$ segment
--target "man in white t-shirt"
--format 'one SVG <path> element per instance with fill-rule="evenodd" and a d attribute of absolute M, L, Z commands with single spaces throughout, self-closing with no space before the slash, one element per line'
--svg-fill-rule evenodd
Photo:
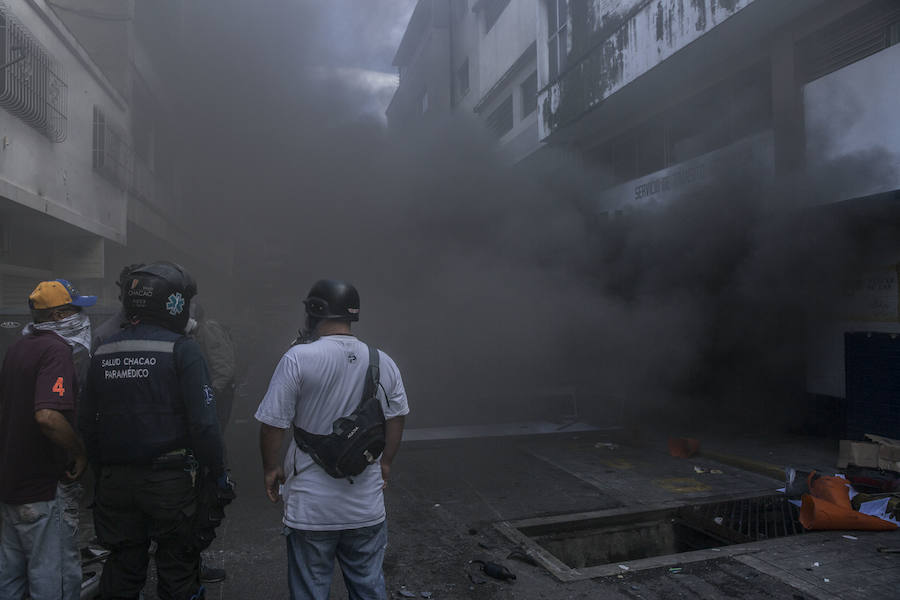
<path fill-rule="evenodd" d="M 386 422 L 386 445 L 380 460 L 353 478 L 334 479 L 292 440 L 282 465 L 279 455 L 284 437 L 294 425 L 314 434 L 330 434 L 333 421 L 352 413 L 361 399 L 369 362 L 368 347 L 351 334 L 350 323 L 359 319 L 359 296 L 352 284 L 324 279 L 315 284 L 304 301 L 307 315 L 305 338 L 316 341 L 295 344 L 282 356 L 255 416 L 261 422 L 260 439 L 266 493 L 271 501 L 285 500 L 284 520 L 288 552 L 288 580 L 292 600 L 328 600 L 335 559 L 340 566 L 351 597 L 363 600 L 386 600 L 386 587 L 382 567 L 387 538 L 383 492 L 402 437 L 405 415 L 410 411 L 398 367 L 390 357 L 379 350 L 381 399 Z"/>

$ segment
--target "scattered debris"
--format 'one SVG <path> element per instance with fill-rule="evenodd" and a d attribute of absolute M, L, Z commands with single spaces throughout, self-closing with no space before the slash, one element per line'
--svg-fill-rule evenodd
<path fill-rule="evenodd" d="M 689 458 L 694 455 L 699 451 L 700 444 L 699 440 L 688 438 L 670 438 L 668 442 L 668 446 L 671 456 L 679 458 Z"/>
<path fill-rule="evenodd" d="M 721 550 L 720 548 L 711 548 L 711 551 L 718 552 L 722 551 Z"/>
<path fill-rule="evenodd" d="M 630 570 L 630 567 L 629 567 L 625 565 L 621 565 L 622 564 L 618 565 L 618 567 L 623 570 L 626 571 Z"/>
<path fill-rule="evenodd" d="M 843 535 L 842 537 L 849 540 L 854 541 L 858 541 L 859 538 L 855 536 L 849 535 Z"/>
<path fill-rule="evenodd" d="M 696 474 L 701 474 L 707 473 L 707 470 L 699 466 L 696 465 L 693 467 Z"/>
<path fill-rule="evenodd" d="M 809 494 L 809 487 L 808 480 L 810 473 L 809 471 L 803 471 L 789 466 L 785 468 L 785 486 L 782 491 L 790 498 L 799 498 L 804 494 Z"/>
<path fill-rule="evenodd" d="M 714 522 L 718 525 L 722 525 L 724 521 L 724 518 L 720 516 L 714 518 Z"/>
<path fill-rule="evenodd" d="M 428 591 L 424 591 L 420 594 L 422 598 L 429 599 L 433 597 L 433 593 Z"/>
<path fill-rule="evenodd" d="M 505 566 L 492 562 L 479 559 L 475 559 L 469 562 L 476 564 L 480 564 L 483 573 L 493 578 L 503 580 L 515 580 L 516 576 Z"/>
<path fill-rule="evenodd" d="M 825 578 L 822 580 L 826 583 L 829 583 L 830 581 L 830 579 L 829 578 Z"/>
<path fill-rule="evenodd" d="M 812 566 L 815 567 L 819 567 L 820 565 L 820 563 L 818 562 L 814 562 Z"/>
<path fill-rule="evenodd" d="M 723 472 L 721 469 L 710 469 L 709 473 L 716 475 L 720 475 L 724 473 Z"/>
<path fill-rule="evenodd" d="M 415 598 L 416 594 L 407 590 L 403 589 L 397 591 L 400 597 L 409 598 Z"/>
<path fill-rule="evenodd" d="M 674 568 L 669 568 L 669 573 L 673 573 L 674 574 L 679 573 L 684 569 L 680 567 L 672 567 Z"/>
<path fill-rule="evenodd" d="M 596 448 L 605 448 L 611 451 L 617 450 L 619 448 L 618 444 L 607 442 L 598 442 L 593 446 Z"/>
<path fill-rule="evenodd" d="M 437 508 L 441 506 L 440 503 L 436 503 L 432 506 L 435 508 Z"/>
<path fill-rule="evenodd" d="M 507 559 L 514 559 L 519 561 L 524 562 L 533 566 L 538 566 L 538 563 L 529 551 L 520 546 L 515 548 L 508 554 Z"/>

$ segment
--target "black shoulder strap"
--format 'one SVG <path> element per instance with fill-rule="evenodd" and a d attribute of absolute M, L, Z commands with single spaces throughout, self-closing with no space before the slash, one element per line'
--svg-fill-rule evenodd
<path fill-rule="evenodd" d="M 363 404 L 367 399 L 375 395 L 380 382 L 380 359 L 378 349 L 367 344 L 369 355 L 369 364 L 366 375 L 363 393 L 357 408 Z M 310 433 L 299 427 L 295 426 L 293 428 L 294 438 L 299 448 L 304 452 L 308 452 L 316 440 L 326 437 L 328 436 Z"/>
<path fill-rule="evenodd" d="M 376 394 L 380 381 L 380 358 L 377 348 L 367 344 L 369 355 L 369 365 L 366 374 L 364 390 L 359 404 L 361 405 L 364 401 L 372 397 Z"/>

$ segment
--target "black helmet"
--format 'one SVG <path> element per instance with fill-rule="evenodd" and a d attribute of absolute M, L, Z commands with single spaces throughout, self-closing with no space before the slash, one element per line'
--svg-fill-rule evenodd
<path fill-rule="evenodd" d="M 183 332 L 188 322 L 191 298 L 197 294 L 197 287 L 193 278 L 179 265 L 169 262 L 161 261 L 137 268 L 130 273 L 122 293 L 122 303 L 128 317 L 137 317 L 142 320 L 155 323 L 177 332 Z"/>
<path fill-rule="evenodd" d="M 351 321 L 358 321 L 360 306 L 359 294 L 353 285 L 343 281 L 333 280 L 320 280 L 313 285 L 304 301 L 307 315 L 315 319 L 345 319 Z"/>

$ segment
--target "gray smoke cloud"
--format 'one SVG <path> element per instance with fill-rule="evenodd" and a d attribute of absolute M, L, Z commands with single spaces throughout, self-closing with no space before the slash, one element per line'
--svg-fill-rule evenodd
<path fill-rule="evenodd" d="M 252 394 L 261 394 L 276 362 L 303 319 L 300 300 L 316 278 L 333 277 L 354 281 L 363 297 L 359 336 L 384 348 L 401 366 L 413 406 L 412 424 L 427 425 L 545 417 L 553 399 L 574 391 L 583 417 L 616 425 L 622 405 L 635 417 L 737 416 L 764 407 L 779 411 L 783 398 L 802 393 L 807 326 L 830 312 L 845 280 L 881 241 L 863 236 L 837 212 L 797 209 L 798 203 L 779 203 L 783 191 L 760 184 L 764 179 L 753 168 L 654 211 L 613 220 L 599 217 L 594 209 L 600 175 L 572 166 L 549 175 L 510 169 L 494 156 L 491 142 L 476 125 L 437 124 L 415 138 L 394 139 L 369 109 L 358 84 L 343 77 L 321 77 L 322 66 L 373 69 L 384 59 L 349 63 L 360 47 L 372 47 L 383 58 L 396 42 L 396 24 L 353 2 L 326 3 L 262 2 L 253 13 L 239 12 L 237 0 L 194 2 L 193 31 L 185 55 L 182 99 L 185 158 L 194 173 L 191 198 L 205 216 L 203 224 L 237 240 L 233 306 L 221 306 L 238 328 L 244 356 L 252 357 Z M 373 42 L 381 28 L 391 30 L 390 44 Z M 881 165 L 887 156 L 867 157 Z"/>

